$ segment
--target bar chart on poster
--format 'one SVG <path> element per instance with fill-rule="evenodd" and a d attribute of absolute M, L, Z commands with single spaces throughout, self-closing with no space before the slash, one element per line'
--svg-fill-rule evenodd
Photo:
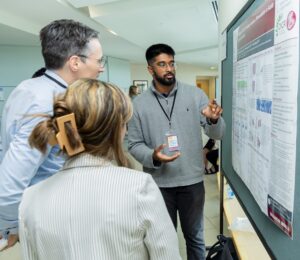
<path fill-rule="evenodd" d="M 298 130 L 300 125 L 298 109 L 299 63 L 299 1 L 285 0 L 258 0 L 249 2 L 227 29 L 226 58 L 222 63 L 222 103 L 224 111 L 223 115 L 227 125 L 226 135 L 223 139 L 222 150 L 222 170 L 230 183 L 247 215 L 251 221 L 270 256 L 279 259 L 291 259 L 300 254 L 299 242 L 300 228 L 300 213 L 299 208 L 300 180 L 296 175 L 300 154 L 296 149 L 299 145 Z"/>

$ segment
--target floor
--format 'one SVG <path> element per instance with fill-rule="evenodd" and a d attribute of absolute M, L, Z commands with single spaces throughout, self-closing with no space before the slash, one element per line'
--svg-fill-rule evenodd
<path fill-rule="evenodd" d="M 211 175 L 205 175 L 205 187 L 206 191 L 205 212 L 204 210 L 205 218 L 205 241 L 207 246 L 211 246 L 212 244 L 216 242 L 216 237 L 219 233 L 219 193 L 217 185 L 217 177 L 216 173 Z M 20 260 L 21 258 L 20 253 L 20 249 L 19 244 L 12 248 L 0 253 L 0 260 Z M 186 256 L 185 242 L 181 231 L 179 227 L 178 234 L 180 251 L 183 260 L 187 259 Z M 140 165 L 136 164 L 136 168 L 140 169 Z"/>

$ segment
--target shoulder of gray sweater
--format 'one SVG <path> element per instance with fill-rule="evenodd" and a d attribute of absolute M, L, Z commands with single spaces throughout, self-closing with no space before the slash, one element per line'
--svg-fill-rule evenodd
<path fill-rule="evenodd" d="M 134 99 L 133 104 L 136 105 L 145 104 L 146 101 L 153 96 L 152 90 L 149 87 L 148 89 L 139 95 Z"/>

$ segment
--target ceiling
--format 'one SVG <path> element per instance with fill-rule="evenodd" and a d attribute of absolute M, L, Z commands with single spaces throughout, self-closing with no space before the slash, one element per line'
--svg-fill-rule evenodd
<path fill-rule="evenodd" d="M 176 53 L 176 62 L 196 65 L 204 68 L 217 67 L 218 61 L 218 27 L 212 6 L 212 0 L 28 0 L 24 1 L 14 0 L 0 0 L 0 45 L 16 45 L 39 46 L 38 34 L 40 29 L 51 21 L 64 18 L 77 20 L 99 31 L 101 42 L 106 55 L 128 60 L 133 63 L 145 63 L 144 52 L 153 43 L 166 43 L 172 46 Z"/>

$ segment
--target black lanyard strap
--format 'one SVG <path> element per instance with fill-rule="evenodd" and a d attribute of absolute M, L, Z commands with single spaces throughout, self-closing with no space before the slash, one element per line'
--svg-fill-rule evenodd
<path fill-rule="evenodd" d="M 51 76 L 45 73 L 44 74 L 45 76 L 51 80 L 56 83 L 60 86 L 66 89 L 67 89 L 67 86 L 57 80 Z"/>
<path fill-rule="evenodd" d="M 168 116 L 168 115 L 160 102 L 158 98 L 156 93 L 154 92 L 153 92 L 156 98 L 156 99 L 160 106 L 163 112 L 167 118 L 169 122 L 169 126 L 171 127 L 171 118 L 172 116 L 175 103 L 176 99 L 177 91 L 177 89 L 174 94 L 173 102 L 170 114 L 170 116 Z"/>

